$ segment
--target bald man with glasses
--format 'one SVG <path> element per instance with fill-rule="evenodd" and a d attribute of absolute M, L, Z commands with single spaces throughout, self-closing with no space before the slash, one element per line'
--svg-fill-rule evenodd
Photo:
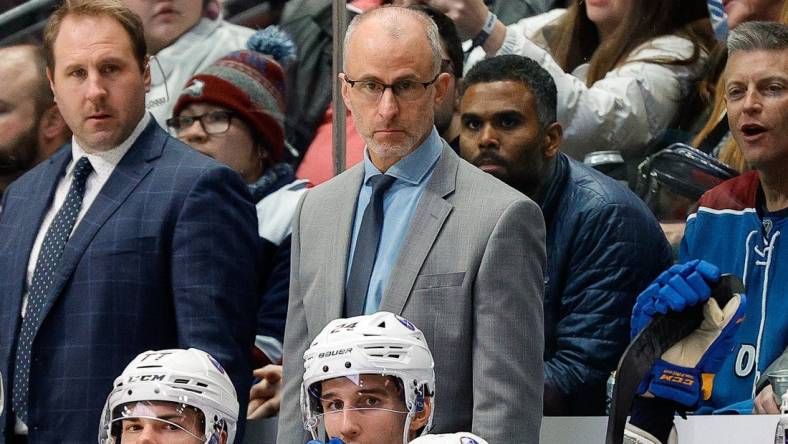
<path fill-rule="evenodd" d="M 440 42 L 435 24 L 424 13 L 397 7 L 381 7 L 356 17 L 346 33 L 344 73 L 340 74 L 343 98 L 366 145 L 363 162 L 322 185 L 306 192 L 297 209 L 293 227 L 290 297 L 284 347 L 284 387 L 278 444 L 305 442 L 298 402 L 304 351 L 329 320 L 384 310 L 394 312 L 420 325 L 435 356 L 440 403 L 448 407 L 436 410 L 433 431 L 443 433 L 470 430 L 495 442 L 517 441 L 538 442 L 542 408 L 543 360 L 544 223 L 538 206 L 519 192 L 460 159 L 434 129 L 434 109 L 446 96 L 450 75 L 441 72 Z"/>

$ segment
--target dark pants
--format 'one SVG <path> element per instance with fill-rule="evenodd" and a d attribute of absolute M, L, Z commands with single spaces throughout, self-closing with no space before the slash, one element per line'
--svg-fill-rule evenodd
<path fill-rule="evenodd" d="M 7 444 L 27 444 L 27 436 L 25 435 L 18 435 L 12 434 L 8 437 Z"/>

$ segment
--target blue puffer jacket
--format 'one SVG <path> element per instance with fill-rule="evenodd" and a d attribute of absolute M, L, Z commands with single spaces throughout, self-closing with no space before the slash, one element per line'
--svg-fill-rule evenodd
<path fill-rule="evenodd" d="M 604 415 L 605 383 L 629 341 L 629 320 L 636 296 L 662 271 L 672 264 L 671 250 L 655 218 L 643 202 L 627 188 L 616 181 L 560 153 L 549 187 L 536 199 L 543 211 L 547 229 L 547 270 L 545 282 L 545 414 L 560 415 Z"/>

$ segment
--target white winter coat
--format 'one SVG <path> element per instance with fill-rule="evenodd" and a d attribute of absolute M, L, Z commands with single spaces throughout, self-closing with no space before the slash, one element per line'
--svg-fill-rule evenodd
<path fill-rule="evenodd" d="M 553 76 L 558 90 L 558 120 L 564 129 L 562 151 L 582 161 L 585 154 L 600 150 L 620 150 L 630 157 L 638 157 L 649 142 L 658 137 L 675 119 L 683 98 L 687 96 L 701 72 L 707 58 L 705 51 L 692 65 L 669 65 L 640 62 L 635 60 L 659 58 L 688 59 L 693 53 L 693 43 L 685 38 L 673 35 L 655 38 L 636 49 L 625 60 L 634 60 L 620 65 L 590 87 L 585 85 L 589 64 L 580 65 L 570 74 L 565 73 L 548 51 L 531 40 L 543 27 L 561 17 L 567 10 L 557 9 L 547 13 L 524 19 L 507 27 L 505 40 L 497 54 L 519 54 L 535 60 Z M 466 70 L 485 56 L 484 51 L 478 48 L 472 52 L 466 65 Z"/>
<path fill-rule="evenodd" d="M 171 45 L 161 50 L 150 61 L 151 79 L 151 89 L 146 95 L 146 107 L 162 127 L 166 128 L 166 120 L 171 117 L 174 106 L 186 82 L 194 75 L 222 57 L 233 51 L 246 49 L 246 42 L 255 31 L 251 29 L 233 24 L 220 19 L 212 20 L 203 17 L 198 24 L 184 34 Z"/>

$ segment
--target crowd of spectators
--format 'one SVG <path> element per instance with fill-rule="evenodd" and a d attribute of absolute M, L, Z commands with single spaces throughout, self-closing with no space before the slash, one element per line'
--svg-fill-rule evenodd
<path fill-rule="evenodd" d="M 332 328 L 353 330 L 345 319 L 390 310 L 380 321 L 415 325 L 434 362 L 434 381 L 415 390 L 422 402 L 440 392 L 437 403 L 407 413 L 403 443 L 430 429 L 436 433 L 473 432 L 491 442 L 538 440 L 541 417 L 606 415 L 606 384 L 628 344 L 655 317 L 701 305 L 726 341 L 695 346 L 697 361 L 665 354 L 640 389 L 629 434 L 633 442 L 667 442 L 670 431 L 672 413 L 721 414 L 780 413 L 772 376 L 788 363 L 788 314 L 781 233 L 788 209 L 788 0 L 723 0 L 725 27 L 713 28 L 707 0 L 352 0 L 346 4 L 351 23 L 344 40 L 342 74 L 332 79 L 331 0 L 289 0 L 278 24 L 256 30 L 225 21 L 217 0 L 65 0 L 49 18 L 40 41 L 0 48 L 0 395 L 0 443 L 56 442 L 66 433 L 79 443 L 95 437 L 103 401 L 128 362 L 144 350 L 179 349 L 184 361 L 215 362 L 241 403 L 214 436 L 204 426 L 195 433 L 227 443 L 242 438 L 247 420 L 279 415 L 279 443 L 304 443 L 304 420 L 318 440 L 317 425 L 301 415 L 300 397 L 326 394 L 303 392 L 307 377 L 318 371 L 309 353 Z M 346 172 L 333 177 L 331 89 L 340 88 L 347 115 Z M 717 307 L 709 296 L 723 273 L 740 277 L 746 289 L 734 305 Z M 686 372 L 690 389 L 661 382 L 660 372 Z M 596 161 L 600 153 L 625 172 L 617 175 Z M 139 411 L 121 422 L 158 410 L 133 398 Z M 354 346 L 340 344 L 324 350 L 341 356 Z M 393 389 L 411 391 L 405 378 Z"/>

